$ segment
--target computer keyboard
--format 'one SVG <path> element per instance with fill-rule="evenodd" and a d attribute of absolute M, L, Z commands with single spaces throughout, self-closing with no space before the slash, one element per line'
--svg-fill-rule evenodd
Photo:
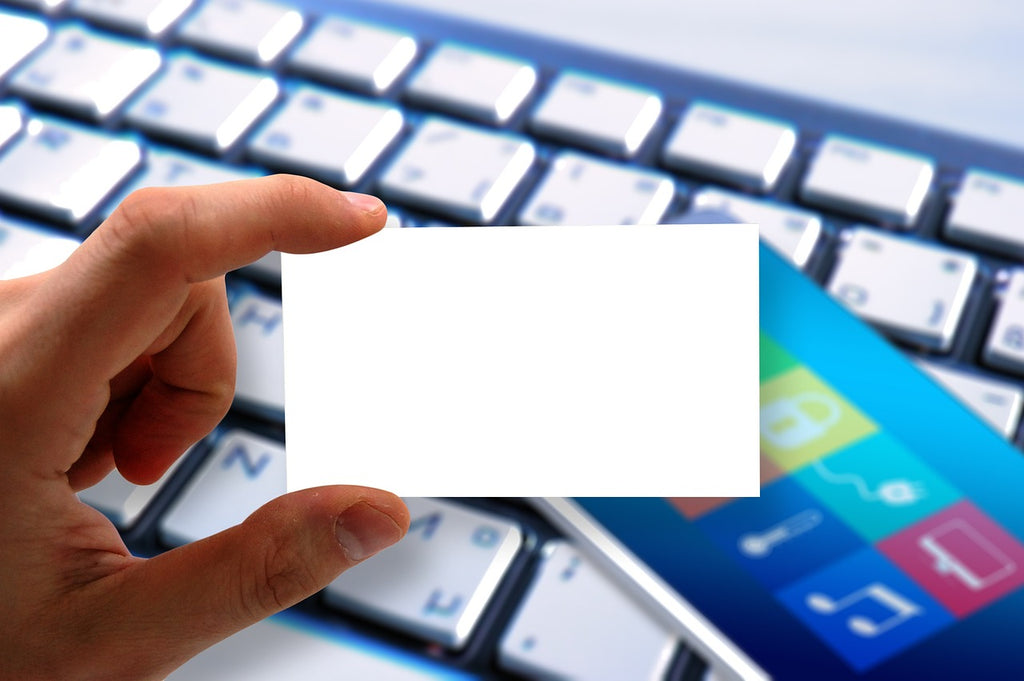
<path fill-rule="evenodd" d="M 18 276 L 59 262 L 131 191 L 144 186 L 212 183 L 276 172 L 302 173 L 339 187 L 379 194 L 389 205 L 389 227 L 412 228 L 440 225 L 666 223 L 723 215 L 760 224 L 763 239 L 884 334 L 1019 448 L 1024 445 L 1020 420 L 1024 386 L 1024 231 L 1015 218 L 1024 208 L 1024 153 L 831 106 L 471 22 L 368 2 L 197 0 L 21 0 L 0 3 L 0 277 Z M 276 644 L 293 663 L 286 669 L 314 677 L 321 660 L 368 670 L 360 678 L 459 678 L 692 679 L 704 674 L 705 664 L 590 567 L 575 548 L 521 502 L 508 499 L 409 499 L 414 526 L 402 544 L 338 578 L 324 593 L 251 630 L 213 656 L 261 650 L 269 670 Z M 272 256 L 229 276 L 229 296 L 239 358 L 236 400 L 224 423 L 151 487 L 135 487 L 114 474 L 80 496 L 109 516 L 134 552 L 147 556 L 224 529 L 284 490 L 283 370 L 279 258 Z"/>

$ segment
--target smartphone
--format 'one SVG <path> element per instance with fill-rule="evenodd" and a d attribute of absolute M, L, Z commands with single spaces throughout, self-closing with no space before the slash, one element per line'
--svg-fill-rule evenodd
<path fill-rule="evenodd" d="M 814 283 L 762 246 L 760 257 L 760 368 L 761 496 L 732 499 L 655 498 L 543 498 L 530 501 L 581 544 L 585 551 L 671 626 L 709 663 L 712 677 L 788 681 L 894 681 L 907 679 L 1024 678 L 1024 649 L 1019 640 L 1024 611 L 1024 457 L 946 393 L 874 331 L 828 297 Z M 681 456 L 715 456 L 708 452 L 680 452 Z"/>

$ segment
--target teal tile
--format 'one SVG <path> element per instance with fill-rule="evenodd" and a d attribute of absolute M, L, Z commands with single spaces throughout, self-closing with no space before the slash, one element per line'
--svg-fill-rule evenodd
<path fill-rule="evenodd" d="M 885 432 L 881 432 L 843 449 L 830 456 L 813 461 L 792 475 L 805 489 L 818 498 L 851 527 L 869 542 L 874 542 L 958 501 L 962 494 Z"/>

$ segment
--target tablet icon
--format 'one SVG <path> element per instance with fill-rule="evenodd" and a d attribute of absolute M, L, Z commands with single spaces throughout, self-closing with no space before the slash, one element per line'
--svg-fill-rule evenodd
<path fill-rule="evenodd" d="M 860 637 L 871 638 L 880 635 L 922 613 L 922 608 L 909 599 L 880 582 L 874 582 L 837 600 L 826 594 L 819 592 L 812 592 L 806 595 L 806 604 L 813 611 L 819 614 L 828 616 L 843 613 L 848 609 L 866 601 L 871 601 L 883 607 L 888 615 L 878 619 L 855 613 L 848 616 L 845 623 L 849 630 Z"/>
<path fill-rule="evenodd" d="M 958 617 L 964 617 L 1024 586 L 1024 544 L 968 500 L 962 500 L 878 542 L 878 548 L 916 582 Z"/>
<path fill-rule="evenodd" d="M 1017 563 L 962 518 L 955 518 L 918 537 L 918 545 L 934 558 L 933 569 L 940 574 L 949 576 L 959 581 L 967 588 L 973 591 L 979 591 L 1011 577 L 1018 569 Z"/>
<path fill-rule="evenodd" d="M 791 516 L 779 522 L 760 532 L 750 532 L 741 536 L 738 541 L 738 547 L 741 553 L 747 557 L 757 559 L 767 557 L 777 545 L 787 542 L 813 529 L 822 523 L 822 512 L 816 509 L 807 509 Z"/>

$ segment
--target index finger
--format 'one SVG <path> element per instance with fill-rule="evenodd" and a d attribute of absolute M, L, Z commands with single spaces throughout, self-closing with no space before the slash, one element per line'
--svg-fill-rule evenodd
<path fill-rule="evenodd" d="M 280 175 L 215 185 L 145 189 L 131 194 L 38 291 L 53 331 L 51 349 L 62 361 L 61 365 L 89 371 L 92 377 L 108 380 L 147 349 L 185 302 L 191 284 L 211 279 L 249 263 L 274 250 L 297 253 L 327 250 L 349 244 L 381 229 L 387 213 L 378 198 L 342 192 L 299 176 Z"/>

